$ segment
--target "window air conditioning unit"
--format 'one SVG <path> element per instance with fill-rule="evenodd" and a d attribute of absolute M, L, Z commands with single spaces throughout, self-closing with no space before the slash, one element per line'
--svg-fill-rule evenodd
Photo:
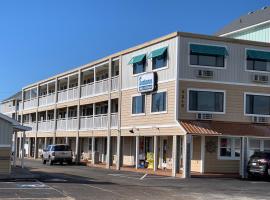
<path fill-rule="evenodd" d="M 253 116 L 252 119 L 253 122 L 256 123 L 268 123 L 268 118 L 266 117 Z"/>
<path fill-rule="evenodd" d="M 197 113 L 196 118 L 198 120 L 212 120 L 213 118 L 213 114 L 205 113 Z"/>
<path fill-rule="evenodd" d="M 256 82 L 263 83 L 267 83 L 268 81 L 268 76 L 264 75 L 260 75 L 257 74 L 253 75 L 253 81 Z"/>
<path fill-rule="evenodd" d="M 202 78 L 212 78 L 214 74 L 213 75 L 213 71 L 209 70 L 198 70 L 197 73 L 197 77 Z"/>

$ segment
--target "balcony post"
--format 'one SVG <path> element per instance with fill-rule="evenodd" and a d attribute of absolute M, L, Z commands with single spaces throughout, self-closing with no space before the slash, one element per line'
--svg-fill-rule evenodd
<path fill-rule="evenodd" d="M 190 178 L 191 162 L 191 144 L 192 136 L 187 134 L 183 136 L 183 146 L 182 144 L 183 152 L 182 150 L 183 154 L 183 178 Z"/>
<path fill-rule="evenodd" d="M 157 171 L 158 167 L 158 148 L 159 150 L 158 145 L 158 137 L 156 134 L 154 137 L 154 163 L 153 170 L 156 171 Z"/>
<path fill-rule="evenodd" d="M 92 142 L 91 140 L 92 144 L 92 148 L 91 150 L 92 156 L 92 163 L 91 161 L 92 165 L 93 165 L 97 164 L 95 162 L 95 138 L 96 137 L 92 136 Z"/>
<path fill-rule="evenodd" d="M 57 143 L 56 142 L 56 138 L 57 122 L 57 118 L 56 114 L 57 116 L 57 112 L 56 108 L 57 109 L 58 93 L 58 76 L 55 80 L 55 92 L 54 107 L 54 128 L 53 133 L 54 131 L 53 140 L 53 144 Z"/>
<path fill-rule="evenodd" d="M 70 76 L 68 76 L 67 79 L 67 92 L 66 93 L 67 99 L 68 101 L 69 94 L 70 80 Z"/>
<path fill-rule="evenodd" d="M 112 154 L 111 148 L 112 144 L 111 146 L 111 70 L 112 64 L 112 60 L 110 57 L 109 62 L 109 66 L 108 71 L 109 69 L 108 88 L 108 105 L 107 122 L 108 129 L 107 142 L 107 153 L 106 168 L 110 168 L 112 159 L 112 157 L 111 152 Z"/>
<path fill-rule="evenodd" d="M 81 69 L 79 69 L 78 74 L 78 96 L 77 113 L 77 127 L 76 144 L 76 164 L 79 164 L 80 160 L 80 143 L 79 138 L 80 122 L 80 104 L 81 88 Z"/>
<path fill-rule="evenodd" d="M 136 147 L 135 152 L 135 168 L 138 169 L 139 161 L 139 136 L 136 136 L 135 141 L 136 139 L 135 144 L 135 149 Z"/>
<path fill-rule="evenodd" d="M 96 66 L 94 66 L 94 96 L 96 93 Z"/>
<path fill-rule="evenodd" d="M 38 141 L 36 140 L 38 140 L 37 136 L 38 132 L 38 114 L 39 98 L 39 89 L 40 85 L 38 83 L 37 88 L 37 99 L 36 114 L 36 125 L 35 129 L 36 127 L 35 134 L 34 153 L 34 159 L 37 159 L 38 157 L 38 149 L 37 144 L 38 146 Z"/>
<path fill-rule="evenodd" d="M 69 108 L 67 105 L 66 110 L 66 117 L 65 115 L 66 123 L 65 122 L 66 127 L 65 130 L 67 131 L 68 130 L 68 126 L 69 114 Z"/>

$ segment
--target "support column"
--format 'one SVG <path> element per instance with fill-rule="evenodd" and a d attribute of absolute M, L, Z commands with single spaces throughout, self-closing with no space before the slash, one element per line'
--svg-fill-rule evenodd
<path fill-rule="evenodd" d="M 21 158 L 22 156 L 22 132 L 20 133 L 19 144 L 19 156 L 17 157 Z"/>
<path fill-rule="evenodd" d="M 174 178 L 179 171 L 179 147 L 178 149 L 179 143 L 179 136 L 175 135 L 173 135 L 172 153 L 173 162 L 172 171 L 172 175 Z"/>
<path fill-rule="evenodd" d="M 34 139 L 34 159 L 37 159 L 38 157 L 38 140 L 37 135 Z"/>
<path fill-rule="evenodd" d="M 52 144 L 55 144 L 56 142 L 56 138 L 57 122 L 57 109 L 58 93 L 58 78 L 56 78 L 55 81 L 55 92 L 54 107 L 54 132 Z"/>
<path fill-rule="evenodd" d="M 106 168 L 110 168 L 111 164 L 112 166 L 112 161 L 111 140 L 111 73 L 112 63 L 112 59 L 109 59 L 109 65 L 108 69 L 109 73 L 108 72 L 109 76 L 108 91 L 108 114 L 107 112 L 108 120 L 108 128 L 107 143 L 107 147 L 106 164 Z"/>
<path fill-rule="evenodd" d="M 157 171 L 158 167 L 158 136 L 154 136 L 154 166 L 153 167 L 154 171 Z"/>
<path fill-rule="evenodd" d="M 201 173 L 204 173 L 204 169 L 205 159 L 205 136 L 201 136 Z"/>
<path fill-rule="evenodd" d="M 13 162 L 13 166 L 16 166 L 17 152 L 17 131 L 15 131 L 14 134 L 14 149 Z"/>
<path fill-rule="evenodd" d="M 120 170 L 120 169 L 122 165 L 122 139 L 120 134 L 118 134 L 117 139 L 117 157 L 116 166 L 116 170 Z"/>
<path fill-rule="evenodd" d="M 23 147 L 22 145 L 22 151 L 21 164 L 21 168 L 24 168 L 24 163 L 25 151 L 24 147 L 25 141 L 25 132 L 23 132 L 23 138 L 22 143 Z"/>
<path fill-rule="evenodd" d="M 65 137 L 65 144 L 69 145 L 69 138 L 67 137 Z"/>
<path fill-rule="evenodd" d="M 31 137 L 28 137 L 28 158 L 32 157 L 31 156 L 31 145 L 32 147 Z"/>
<path fill-rule="evenodd" d="M 81 96 L 81 69 L 79 69 L 78 74 L 78 96 L 77 113 L 77 127 L 76 144 L 76 164 L 79 164 L 80 162 L 81 151 L 80 150 L 80 139 L 79 135 L 81 134 L 79 134 L 80 128 L 80 100 L 79 100 Z"/>
<path fill-rule="evenodd" d="M 247 178 L 248 176 L 247 172 L 248 158 L 248 138 L 246 137 L 242 137 L 241 140 L 241 159 L 240 164 L 241 168 L 240 173 L 242 178 Z"/>
<path fill-rule="evenodd" d="M 184 135 L 183 138 L 183 178 L 190 178 L 191 162 L 191 142 L 192 136 L 190 135 Z"/>
<path fill-rule="evenodd" d="M 44 139 L 44 148 L 47 148 L 48 143 L 47 138 L 46 136 Z"/>
<path fill-rule="evenodd" d="M 139 163 L 139 136 L 136 136 L 135 141 L 136 139 L 135 144 L 135 149 L 136 147 L 135 154 L 135 168 L 138 169 Z"/>
<path fill-rule="evenodd" d="M 92 144 L 92 151 L 91 149 L 92 157 L 92 163 L 93 165 L 96 164 L 95 161 L 95 137 L 92 137 L 92 142 L 91 140 Z"/>

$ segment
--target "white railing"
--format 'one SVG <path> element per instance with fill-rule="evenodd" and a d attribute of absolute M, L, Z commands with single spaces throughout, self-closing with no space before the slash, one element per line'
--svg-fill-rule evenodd
<path fill-rule="evenodd" d="M 94 95 L 94 90 L 95 92 L 94 87 L 94 83 L 88 83 L 90 84 L 86 84 L 81 86 L 81 97 L 85 97 Z"/>
<path fill-rule="evenodd" d="M 19 111 L 22 111 L 23 109 L 23 107 L 22 104 L 23 106 L 22 102 L 19 102 Z"/>
<path fill-rule="evenodd" d="M 53 104 L 55 101 L 55 93 L 51 93 L 51 94 L 41 96 L 40 98 L 39 96 L 39 106 L 44 106 Z"/>
<path fill-rule="evenodd" d="M 45 132 L 53 131 L 54 129 L 54 124 L 55 126 L 54 120 L 47 120 L 43 121 L 39 121 L 38 124 L 38 131 Z"/>
<path fill-rule="evenodd" d="M 118 126 L 118 113 L 112 113 L 111 116 L 111 128 L 117 128 Z"/>
<path fill-rule="evenodd" d="M 114 90 L 118 90 L 119 88 L 119 76 L 114 76 L 116 77 L 112 77 L 111 82 L 111 90 L 113 91 Z"/>
<path fill-rule="evenodd" d="M 80 130 L 91 130 L 95 127 L 93 126 L 94 124 L 94 120 L 93 116 L 81 116 L 80 119 Z"/>
<path fill-rule="evenodd" d="M 25 100 L 24 103 L 24 109 L 28 109 L 37 107 L 37 98 L 32 98 L 34 99 Z"/>
<path fill-rule="evenodd" d="M 24 122 L 23 125 L 26 126 L 33 128 L 32 129 L 30 132 L 35 132 L 36 130 L 36 124 L 37 126 L 36 122 Z"/>
<path fill-rule="evenodd" d="M 77 118 L 64 118 L 62 119 L 58 119 L 57 122 L 57 130 L 68 131 L 77 130 L 78 125 L 78 121 Z"/>
<path fill-rule="evenodd" d="M 102 79 L 104 80 L 96 81 L 95 84 L 95 94 L 99 94 L 108 92 L 108 83 L 109 79 Z"/>
<path fill-rule="evenodd" d="M 74 87 L 72 88 L 71 88 L 64 90 L 58 92 L 58 102 L 63 102 L 73 100 L 78 99 L 78 87 Z"/>
<path fill-rule="evenodd" d="M 109 127 L 107 126 L 108 124 L 108 119 L 107 114 L 103 114 L 99 115 L 95 115 L 94 118 L 94 128 L 97 129 L 101 129 Z"/>

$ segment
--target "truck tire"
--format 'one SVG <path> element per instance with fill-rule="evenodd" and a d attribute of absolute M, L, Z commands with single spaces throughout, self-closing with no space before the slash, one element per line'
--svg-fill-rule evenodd
<path fill-rule="evenodd" d="M 53 162 L 51 158 L 49 158 L 49 165 L 53 165 Z"/>
<path fill-rule="evenodd" d="M 46 164 L 46 160 L 44 159 L 42 159 L 42 163 L 45 165 Z"/>

